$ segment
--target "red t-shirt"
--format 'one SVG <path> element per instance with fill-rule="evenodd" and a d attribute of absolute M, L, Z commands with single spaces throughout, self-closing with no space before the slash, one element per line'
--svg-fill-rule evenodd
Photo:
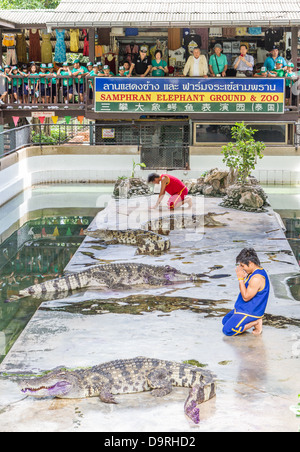
<path fill-rule="evenodd" d="M 171 195 L 178 194 L 183 191 L 186 187 L 181 180 L 180 180 L 174 176 L 166 174 L 162 174 L 161 177 L 166 177 L 169 179 L 169 183 L 167 183 L 165 190 L 167 193 Z"/>

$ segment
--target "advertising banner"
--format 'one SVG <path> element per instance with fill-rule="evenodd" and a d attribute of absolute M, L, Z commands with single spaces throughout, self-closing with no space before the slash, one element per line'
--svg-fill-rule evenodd
<path fill-rule="evenodd" d="M 279 78 L 187 78 L 183 77 L 175 78 L 157 78 L 97 77 L 95 83 L 95 112 L 153 113 L 219 113 L 284 113 L 285 85 L 285 78 Z"/>

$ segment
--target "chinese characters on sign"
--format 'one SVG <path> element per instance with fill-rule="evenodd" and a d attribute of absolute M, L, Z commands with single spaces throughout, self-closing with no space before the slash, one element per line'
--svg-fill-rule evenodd
<path fill-rule="evenodd" d="M 284 78 L 272 79 L 256 79 L 252 78 L 246 79 L 227 79 L 171 78 L 167 79 L 153 78 L 149 79 L 131 78 L 110 78 L 98 77 L 96 81 L 95 112 L 150 113 L 242 113 L 284 113 Z"/>

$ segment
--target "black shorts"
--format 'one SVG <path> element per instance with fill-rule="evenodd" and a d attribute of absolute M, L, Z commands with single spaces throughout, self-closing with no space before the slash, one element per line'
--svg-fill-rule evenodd
<path fill-rule="evenodd" d="M 66 97 L 69 91 L 69 94 L 73 94 L 73 86 L 63 86 L 63 96 Z"/>
<path fill-rule="evenodd" d="M 75 86 L 76 86 L 76 90 L 78 94 L 83 94 L 84 92 L 84 83 L 76 83 Z"/>
<path fill-rule="evenodd" d="M 27 96 L 28 94 L 28 85 L 24 85 L 24 89 L 21 85 L 18 89 L 18 94 L 20 97 L 24 95 Z"/>

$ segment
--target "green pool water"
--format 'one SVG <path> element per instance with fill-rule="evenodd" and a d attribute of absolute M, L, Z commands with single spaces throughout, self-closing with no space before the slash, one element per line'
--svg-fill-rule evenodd
<path fill-rule="evenodd" d="M 81 243 L 84 238 L 83 231 L 90 223 L 93 217 L 87 216 L 83 217 L 77 216 L 54 216 L 52 217 L 44 217 L 27 222 L 0 246 L 0 316 L 1 352 L 0 360 L 2 360 L 37 309 L 41 301 L 28 298 L 9 302 L 12 297 L 18 294 L 19 290 L 40 282 L 57 277 L 62 274 L 64 269 Z"/>

